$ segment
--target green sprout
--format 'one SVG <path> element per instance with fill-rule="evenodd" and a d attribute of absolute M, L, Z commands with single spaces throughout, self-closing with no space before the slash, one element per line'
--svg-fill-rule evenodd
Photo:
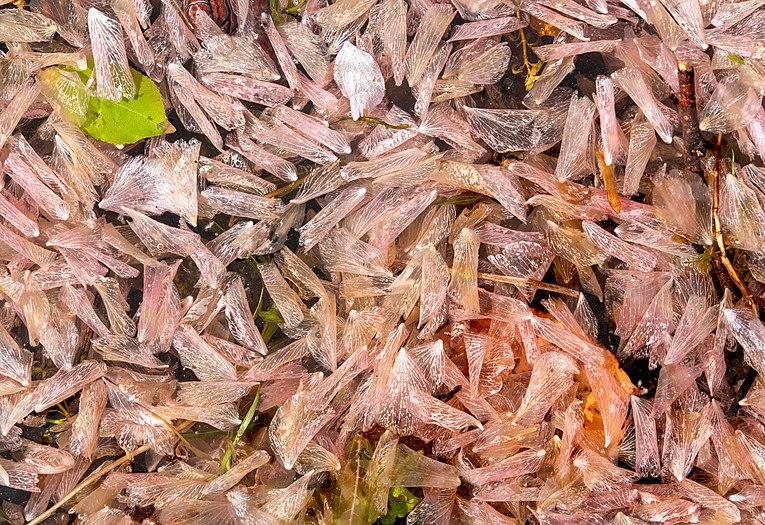
<path fill-rule="evenodd" d="M 255 397 L 254 398 L 232 441 L 228 445 L 226 452 L 221 460 L 219 465 L 221 470 L 228 470 L 231 468 L 233 455 L 236 447 L 241 438 L 246 432 L 253 420 L 258 406 L 260 394 L 260 386 L 258 386 Z"/>

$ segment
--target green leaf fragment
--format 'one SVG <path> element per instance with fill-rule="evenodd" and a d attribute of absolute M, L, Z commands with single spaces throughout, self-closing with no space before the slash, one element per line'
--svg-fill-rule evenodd
<path fill-rule="evenodd" d="M 404 518 L 411 512 L 421 499 L 404 487 L 394 487 L 390 489 L 388 504 L 388 512 L 378 520 L 381 525 L 393 525 L 397 519 Z"/>
<path fill-rule="evenodd" d="M 80 128 L 97 140 L 114 144 L 131 144 L 145 138 L 161 135 L 171 126 L 166 118 L 164 105 L 160 91 L 153 81 L 135 70 L 131 69 L 136 88 L 136 97 L 116 103 L 110 100 L 91 96 L 85 121 Z"/>
<path fill-rule="evenodd" d="M 44 70 L 38 75 L 48 97 L 59 107 L 62 116 L 79 126 L 85 133 L 98 140 L 113 144 L 131 144 L 146 138 L 161 135 L 172 128 L 166 117 L 162 96 L 156 84 L 149 78 L 131 67 L 131 72 L 136 88 L 135 97 L 117 102 L 95 96 L 86 86 L 93 72 L 93 64 L 92 59 L 88 61 L 86 69 L 74 72 L 71 67 L 52 67 Z"/>
<path fill-rule="evenodd" d="M 743 58 L 740 57 L 734 54 L 728 54 L 727 58 L 741 65 L 746 65 L 746 63 Z"/>
<path fill-rule="evenodd" d="M 259 315 L 264 322 L 271 323 L 278 325 L 284 323 L 284 320 L 279 312 L 276 308 L 272 307 L 260 312 Z"/>
<path fill-rule="evenodd" d="M 231 467 L 231 461 L 238 443 L 248 429 L 254 419 L 259 401 L 260 393 L 260 385 L 258 385 L 255 396 L 249 408 L 247 413 L 241 423 L 234 438 L 230 443 L 223 458 L 221 460 L 219 466 L 221 470 L 229 470 Z"/>

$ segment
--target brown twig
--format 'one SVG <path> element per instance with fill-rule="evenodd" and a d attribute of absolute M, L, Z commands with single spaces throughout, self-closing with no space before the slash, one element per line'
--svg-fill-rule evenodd
<path fill-rule="evenodd" d="M 678 106 L 681 120 L 682 133 L 684 145 L 684 159 L 689 168 L 695 171 L 700 171 L 700 162 L 706 154 L 706 148 L 699 127 L 695 89 L 695 75 L 693 67 L 687 62 L 679 62 L 678 67 L 678 77 L 680 89 L 680 98 Z"/>
<path fill-rule="evenodd" d="M 715 147 L 714 163 L 712 172 L 713 194 L 712 212 L 714 236 L 717 245 L 720 252 L 720 259 L 729 276 L 753 311 L 756 317 L 758 315 L 758 307 L 747 286 L 740 277 L 731 261 L 728 257 L 723 234 L 719 212 L 720 178 L 720 157 L 719 152 L 722 140 L 722 135 L 718 134 L 717 143 Z"/>
<path fill-rule="evenodd" d="M 596 153 L 597 161 L 609 204 L 613 211 L 618 214 L 621 212 L 621 201 L 617 190 L 613 166 L 606 163 L 603 152 L 599 150 Z"/>
<path fill-rule="evenodd" d="M 512 277 L 509 276 L 483 273 L 478 272 L 478 278 L 488 280 L 516 285 L 519 286 L 529 286 L 540 289 L 573 297 L 579 297 L 580 292 L 561 286 L 540 281 L 536 279 Z"/>
<path fill-rule="evenodd" d="M 81 491 L 110 472 L 115 470 L 128 463 L 141 454 L 152 449 L 155 443 L 148 443 L 131 452 L 128 452 L 120 458 L 114 460 L 108 464 L 103 464 L 71 490 L 71 491 L 43 513 L 27 523 L 26 525 L 38 525 L 47 519 Z M 178 431 L 183 430 L 193 425 L 194 422 L 188 421 L 178 426 Z"/>
<path fill-rule="evenodd" d="M 303 183 L 307 176 L 303 176 L 294 181 L 287 185 L 277 189 L 265 195 L 267 197 L 275 198 L 280 197 L 289 193 L 299 187 Z"/>

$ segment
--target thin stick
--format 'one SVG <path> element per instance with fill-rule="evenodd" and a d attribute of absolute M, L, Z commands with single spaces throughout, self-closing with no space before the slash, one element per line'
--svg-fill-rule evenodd
<path fill-rule="evenodd" d="M 482 273 L 478 272 L 478 278 L 511 284 L 529 286 L 544 290 L 574 297 L 579 297 L 580 292 L 561 286 L 547 283 L 535 279 L 511 277 L 502 275 Z"/>
<path fill-rule="evenodd" d="M 600 172 L 607 195 L 608 202 L 613 211 L 618 214 L 621 212 L 621 201 L 617 190 L 613 166 L 606 164 L 603 152 L 599 150 L 596 153 L 597 161 Z"/>
<path fill-rule="evenodd" d="M 103 464 L 76 486 L 66 495 L 55 504 L 33 520 L 29 521 L 26 525 L 38 525 L 54 514 L 60 508 L 64 505 L 81 491 L 107 474 L 130 462 L 139 455 L 152 449 L 154 445 L 154 443 L 146 444 L 131 452 L 129 452 L 120 458 L 114 460 L 108 464 Z M 178 426 L 179 431 L 192 426 L 194 422 L 188 421 Z"/>
<path fill-rule="evenodd" d="M 693 67 L 687 62 L 679 62 L 678 67 L 678 77 L 680 89 L 680 98 L 678 106 L 681 120 L 681 124 L 684 147 L 684 159 L 689 168 L 699 172 L 701 159 L 705 156 L 706 150 L 699 127 L 695 89 L 695 73 Z"/>
<path fill-rule="evenodd" d="M 714 236 L 720 253 L 720 259 L 728 274 L 744 298 L 752 309 L 756 317 L 758 317 L 758 307 L 747 286 L 740 277 L 734 267 L 727 254 L 719 213 L 720 160 L 719 153 L 719 148 L 723 137 L 719 133 L 715 154 L 713 172 L 713 204 L 712 209 Z"/>
<path fill-rule="evenodd" d="M 265 196 L 273 198 L 282 196 L 289 193 L 300 186 L 304 181 L 306 177 L 304 176 L 299 178 L 291 183 L 266 194 Z"/>

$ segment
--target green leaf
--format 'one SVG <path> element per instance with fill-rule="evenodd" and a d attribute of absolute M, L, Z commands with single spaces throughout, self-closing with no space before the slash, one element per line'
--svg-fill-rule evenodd
<path fill-rule="evenodd" d="M 231 462 L 236 446 L 249 427 L 253 420 L 258 406 L 260 394 L 260 385 L 258 385 L 255 396 L 250 406 L 246 415 L 242 421 L 238 430 L 232 441 L 227 448 L 225 455 L 221 460 L 219 466 L 221 470 L 229 470 L 231 467 Z"/>
<path fill-rule="evenodd" d="M 276 325 L 283 324 L 284 320 L 279 312 L 276 308 L 272 307 L 260 312 L 259 316 L 264 322 L 276 324 Z"/>
<path fill-rule="evenodd" d="M 158 86 L 149 78 L 131 67 L 131 73 L 136 86 L 136 96 L 131 99 L 124 99 L 119 103 L 91 94 L 83 123 L 81 129 L 95 139 L 112 144 L 131 144 L 146 138 L 160 135 L 172 128 L 166 117 L 164 104 Z M 89 59 L 87 69 L 77 72 L 85 84 L 92 74 L 93 62 Z"/>
<path fill-rule="evenodd" d="M 741 65 L 746 65 L 746 62 L 740 57 L 734 54 L 728 54 L 728 59 L 729 59 Z"/>
<path fill-rule="evenodd" d="M 383 525 L 393 525 L 397 519 L 406 517 L 419 502 L 421 499 L 404 487 L 392 487 L 389 493 L 388 512 L 378 520 Z"/>

